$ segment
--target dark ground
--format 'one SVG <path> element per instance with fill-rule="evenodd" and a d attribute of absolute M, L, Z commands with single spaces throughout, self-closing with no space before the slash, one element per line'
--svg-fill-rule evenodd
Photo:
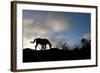
<path fill-rule="evenodd" d="M 25 48 L 24 50 L 23 48 L 23 62 L 33 62 L 48 61 L 54 61 L 69 60 L 80 60 L 87 59 L 91 59 L 91 52 L 90 48 L 82 48 L 80 49 L 76 48 L 73 50 L 61 50 L 57 48 L 52 48 L 48 50 L 33 50 L 29 48 Z"/>

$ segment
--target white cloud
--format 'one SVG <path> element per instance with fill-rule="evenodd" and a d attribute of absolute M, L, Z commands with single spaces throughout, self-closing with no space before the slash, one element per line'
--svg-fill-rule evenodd
<path fill-rule="evenodd" d="M 90 33 L 86 33 L 81 37 L 86 39 L 88 40 L 91 40 L 91 34 Z"/>
<path fill-rule="evenodd" d="M 25 38 L 23 42 L 25 42 L 23 44 L 25 47 L 28 43 L 29 42 L 28 39 L 34 39 L 40 37 L 41 38 L 45 38 L 49 39 L 52 43 L 56 43 L 54 41 L 59 39 L 55 38 L 54 34 L 59 32 L 63 33 L 62 32 L 68 31 L 70 27 L 70 23 L 69 20 L 66 20 L 63 15 L 53 14 L 52 13 L 50 14 L 42 15 L 42 14 L 32 18 L 23 18 L 23 38 Z"/>

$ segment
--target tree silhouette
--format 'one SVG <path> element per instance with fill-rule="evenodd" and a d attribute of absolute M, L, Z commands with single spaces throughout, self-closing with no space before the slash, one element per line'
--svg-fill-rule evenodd
<path fill-rule="evenodd" d="M 82 48 L 90 48 L 90 42 L 86 39 L 83 38 L 81 41 L 82 45 Z"/>
<path fill-rule="evenodd" d="M 69 44 L 68 46 L 67 42 L 63 41 L 62 42 L 58 42 L 56 46 L 56 48 L 59 48 L 63 50 L 68 50 L 69 48 Z"/>

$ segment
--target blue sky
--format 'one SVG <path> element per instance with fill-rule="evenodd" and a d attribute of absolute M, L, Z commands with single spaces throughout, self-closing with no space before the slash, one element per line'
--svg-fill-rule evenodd
<path fill-rule="evenodd" d="M 69 44 L 74 44 L 78 42 L 83 38 L 81 37 L 84 37 L 90 40 L 89 35 L 90 37 L 91 29 L 91 14 L 89 13 L 84 13 L 68 12 L 57 12 L 43 11 L 27 10 L 23 10 L 23 18 L 24 32 L 23 30 L 24 34 L 24 38 L 27 38 L 25 39 L 26 41 L 30 38 L 31 40 L 33 36 L 34 40 L 35 38 L 40 37 L 49 39 L 54 44 L 54 41 L 59 40 L 59 38 L 63 38 L 63 39 L 68 41 L 69 42 L 71 43 Z"/>

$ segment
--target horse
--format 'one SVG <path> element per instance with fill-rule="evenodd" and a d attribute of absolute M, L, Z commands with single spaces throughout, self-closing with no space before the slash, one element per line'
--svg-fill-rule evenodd
<path fill-rule="evenodd" d="M 29 43 L 35 43 L 36 41 L 35 49 L 35 51 L 37 47 L 40 43 L 41 47 L 41 51 L 42 49 L 45 50 L 46 50 L 46 46 L 48 43 L 49 47 L 50 48 L 51 48 L 51 44 L 49 40 L 47 39 L 39 38 L 34 39 L 32 42 Z"/>

